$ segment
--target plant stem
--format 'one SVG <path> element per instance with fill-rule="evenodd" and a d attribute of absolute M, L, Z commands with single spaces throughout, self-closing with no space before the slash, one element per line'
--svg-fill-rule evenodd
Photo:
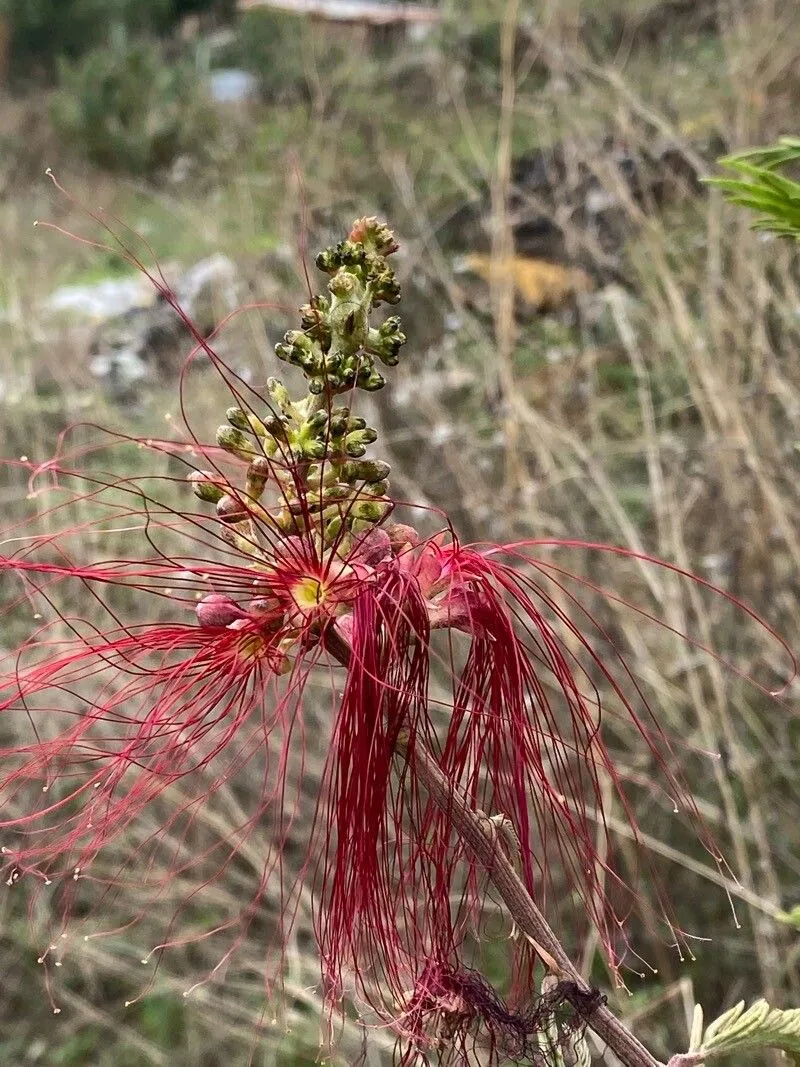
<path fill-rule="evenodd" d="M 559 978 L 571 980 L 584 992 L 591 993 L 592 988 L 579 973 L 529 893 L 499 842 L 498 832 L 485 815 L 474 810 L 454 791 L 435 761 L 423 746 L 416 745 L 410 751 L 402 738 L 397 745 L 399 753 L 408 761 L 431 799 L 442 810 L 473 853 L 480 860 L 517 926 L 533 943 L 545 963 Z M 626 1067 L 662 1067 L 659 1063 L 604 1003 L 596 1008 L 587 1019 L 587 1024 L 609 1047 Z"/>
<path fill-rule="evenodd" d="M 572 981 L 585 993 L 595 992 L 575 966 L 531 896 L 500 843 L 500 833 L 485 813 L 476 811 L 452 788 L 433 757 L 419 743 L 409 748 L 407 735 L 401 733 L 396 744 L 397 753 L 409 763 L 431 799 L 444 813 L 484 868 L 506 906 L 514 923 L 531 942 L 545 964 L 557 977 Z M 601 1004 L 588 1016 L 587 1025 L 608 1045 L 625 1067 L 663 1067 L 613 1013 L 606 1004 Z M 330 626 L 323 637 L 326 650 L 346 668 L 351 662 L 351 650 L 346 641 Z M 686 1067 L 683 1060 L 674 1058 L 667 1067 Z"/>

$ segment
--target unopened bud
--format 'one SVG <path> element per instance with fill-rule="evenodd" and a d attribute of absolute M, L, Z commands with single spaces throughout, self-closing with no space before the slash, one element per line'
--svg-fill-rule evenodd
<path fill-rule="evenodd" d="M 335 483 L 332 485 L 325 487 L 322 493 L 322 500 L 326 502 L 337 501 L 347 499 L 351 491 L 351 487 L 345 483 Z"/>
<path fill-rule="evenodd" d="M 357 219 L 353 224 L 348 239 L 352 242 L 358 243 L 381 256 L 389 256 L 398 250 L 399 246 L 392 231 L 388 226 L 373 216 Z"/>
<path fill-rule="evenodd" d="M 401 551 L 414 547 L 420 543 L 420 536 L 414 528 L 408 525 L 399 523 L 390 525 L 386 528 L 386 532 L 389 538 L 393 552 L 396 554 Z"/>
<path fill-rule="evenodd" d="M 313 460 L 322 460 L 326 457 L 327 449 L 324 441 L 314 440 L 307 440 L 300 443 L 297 448 L 302 458 Z"/>
<path fill-rule="evenodd" d="M 392 509 L 392 504 L 388 501 L 366 500 L 359 500 L 353 505 L 350 513 L 356 519 L 364 520 L 369 523 L 376 523 L 382 520 Z M 355 532 L 355 524 L 353 528 Z"/>
<path fill-rule="evenodd" d="M 323 409 L 316 412 L 307 419 L 304 429 L 310 432 L 314 433 L 323 429 L 328 422 L 328 412 Z"/>
<path fill-rule="evenodd" d="M 247 538 L 238 533 L 235 525 L 227 525 L 223 522 L 219 528 L 219 535 L 224 542 L 243 555 L 253 557 L 257 551 L 257 547 L 253 540 Z"/>
<path fill-rule="evenodd" d="M 386 380 L 374 367 L 365 363 L 359 372 L 357 379 L 358 386 L 366 391 L 375 391 L 379 390 L 385 386 Z"/>
<path fill-rule="evenodd" d="M 266 433 L 270 435 L 277 441 L 285 443 L 287 439 L 286 430 L 286 425 L 282 419 L 275 415 L 270 415 L 264 421 L 263 425 Z"/>
<path fill-rule="evenodd" d="M 345 440 L 345 451 L 347 455 L 357 459 L 365 454 L 367 445 L 373 443 L 378 437 L 377 431 L 370 427 L 348 434 Z"/>
<path fill-rule="evenodd" d="M 246 613 L 240 609 L 230 597 L 223 594 L 213 593 L 202 598 L 195 608 L 197 619 L 202 626 L 211 627 L 227 627 L 236 620 L 246 617 Z"/>
<path fill-rule="evenodd" d="M 285 386 L 277 378 L 271 377 L 267 379 L 267 390 L 271 399 L 284 415 L 288 415 L 290 413 L 292 406 L 290 395 Z"/>
<path fill-rule="evenodd" d="M 341 475 L 343 479 L 349 482 L 362 481 L 368 483 L 384 482 L 391 470 L 389 464 L 378 460 L 356 460 L 346 463 L 342 468 Z"/>
<path fill-rule="evenodd" d="M 222 448 L 242 459 L 249 460 L 260 454 L 252 443 L 247 439 L 241 431 L 231 426 L 220 426 L 216 435 L 217 444 Z"/>
<path fill-rule="evenodd" d="M 343 522 L 342 515 L 335 515 L 326 523 L 324 535 L 326 545 L 330 545 L 334 543 L 341 531 Z"/>
<path fill-rule="evenodd" d="M 329 421 L 329 433 L 332 438 L 340 437 L 346 433 L 351 428 L 349 424 L 350 422 L 349 409 L 343 408 L 336 411 L 332 412 Z"/>
<path fill-rule="evenodd" d="M 250 463 L 247 471 L 245 488 L 248 495 L 257 500 L 262 494 L 271 474 L 271 463 L 264 457 L 258 457 Z"/>
<path fill-rule="evenodd" d="M 228 524 L 241 522 L 247 520 L 249 516 L 249 512 L 241 500 L 226 493 L 218 502 L 216 506 L 216 512 L 219 519 L 223 522 Z"/>
<path fill-rule="evenodd" d="M 237 429 L 246 432 L 250 432 L 250 425 L 247 413 L 239 407 L 230 407 L 226 413 L 226 417 L 229 423 Z"/>
<path fill-rule="evenodd" d="M 217 503 L 224 494 L 224 490 L 219 483 L 219 477 L 208 471 L 193 471 L 188 475 L 188 479 L 196 496 L 200 499 L 209 503 Z"/>

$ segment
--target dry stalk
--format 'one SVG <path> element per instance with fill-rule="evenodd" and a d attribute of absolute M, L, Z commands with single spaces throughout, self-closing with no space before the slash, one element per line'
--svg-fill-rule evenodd
<path fill-rule="evenodd" d="M 583 992 L 591 993 L 592 989 L 579 972 L 530 895 L 500 843 L 497 831 L 487 816 L 471 808 L 452 788 L 433 758 L 418 744 L 409 752 L 406 739 L 401 738 L 397 745 L 399 754 L 412 762 L 415 773 L 433 802 L 446 814 L 454 828 L 484 867 L 515 924 L 533 944 L 545 964 L 557 977 L 574 982 Z M 596 1035 L 602 1039 L 626 1067 L 660 1067 L 659 1063 L 606 1005 L 602 1003 L 589 1016 L 586 1023 Z M 672 1067 L 681 1067 L 680 1061 L 674 1064 L 671 1060 Z"/>

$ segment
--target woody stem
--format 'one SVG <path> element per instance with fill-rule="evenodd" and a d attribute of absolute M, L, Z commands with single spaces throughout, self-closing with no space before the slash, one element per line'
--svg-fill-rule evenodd
<path fill-rule="evenodd" d="M 534 901 L 499 842 L 498 832 L 486 815 L 473 809 L 452 787 L 431 754 L 420 744 L 409 747 L 407 735 L 401 732 L 396 743 L 397 754 L 408 762 L 430 798 L 442 811 L 481 864 L 497 890 L 515 924 L 531 942 L 545 964 L 557 977 L 573 981 L 581 991 L 591 994 L 593 990 L 577 969 Z M 587 1025 L 613 1051 L 624 1067 L 663 1067 L 605 1004 L 601 1004 L 587 1017 Z M 331 626 L 322 637 L 327 651 L 346 668 L 351 660 L 351 648 Z"/>
<path fill-rule="evenodd" d="M 517 926 L 533 943 L 544 963 L 560 978 L 572 981 L 584 992 L 591 993 L 592 989 L 576 968 L 526 888 L 499 842 L 497 833 L 486 817 L 469 806 L 452 788 L 432 756 L 418 743 L 410 752 L 403 737 L 397 743 L 398 753 L 410 762 L 416 775 L 431 799 L 447 816 L 451 823 L 483 866 Z M 626 1067 L 662 1067 L 659 1063 L 606 1005 L 602 1003 L 588 1016 L 587 1024 L 608 1046 Z"/>

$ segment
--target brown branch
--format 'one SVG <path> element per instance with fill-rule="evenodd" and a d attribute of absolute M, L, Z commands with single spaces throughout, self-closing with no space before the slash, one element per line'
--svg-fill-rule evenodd
<path fill-rule="evenodd" d="M 544 963 L 558 978 L 571 980 L 585 993 L 595 992 L 574 965 L 525 886 L 500 843 L 498 829 L 486 814 L 475 810 L 452 788 L 433 757 L 420 744 L 409 748 L 407 736 L 400 734 L 395 749 L 409 764 L 431 799 L 445 814 L 477 859 L 481 862 L 519 930 L 528 938 Z M 587 1025 L 615 1054 L 625 1067 L 663 1067 L 605 1004 L 601 1004 L 587 1017 Z M 345 667 L 350 666 L 351 648 L 333 627 L 329 627 L 321 637 L 328 652 Z M 674 1057 L 666 1067 L 690 1067 L 684 1059 Z"/>
<path fill-rule="evenodd" d="M 410 764 L 431 799 L 447 816 L 456 830 L 485 869 L 517 926 L 531 941 L 545 963 L 558 977 L 571 980 L 582 990 L 590 994 L 593 990 L 578 971 L 527 890 L 506 853 L 499 845 L 497 832 L 487 817 L 471 808 L 452 788 L 434 759 L 420 745 L 408 750 L 405 740 L 401 739 L 396 747 Z M 595 1009 L 587 1019 L 587 1024 L 608 1046 L 626 1067 L 663 1067 L 604 1003 Z"/>

